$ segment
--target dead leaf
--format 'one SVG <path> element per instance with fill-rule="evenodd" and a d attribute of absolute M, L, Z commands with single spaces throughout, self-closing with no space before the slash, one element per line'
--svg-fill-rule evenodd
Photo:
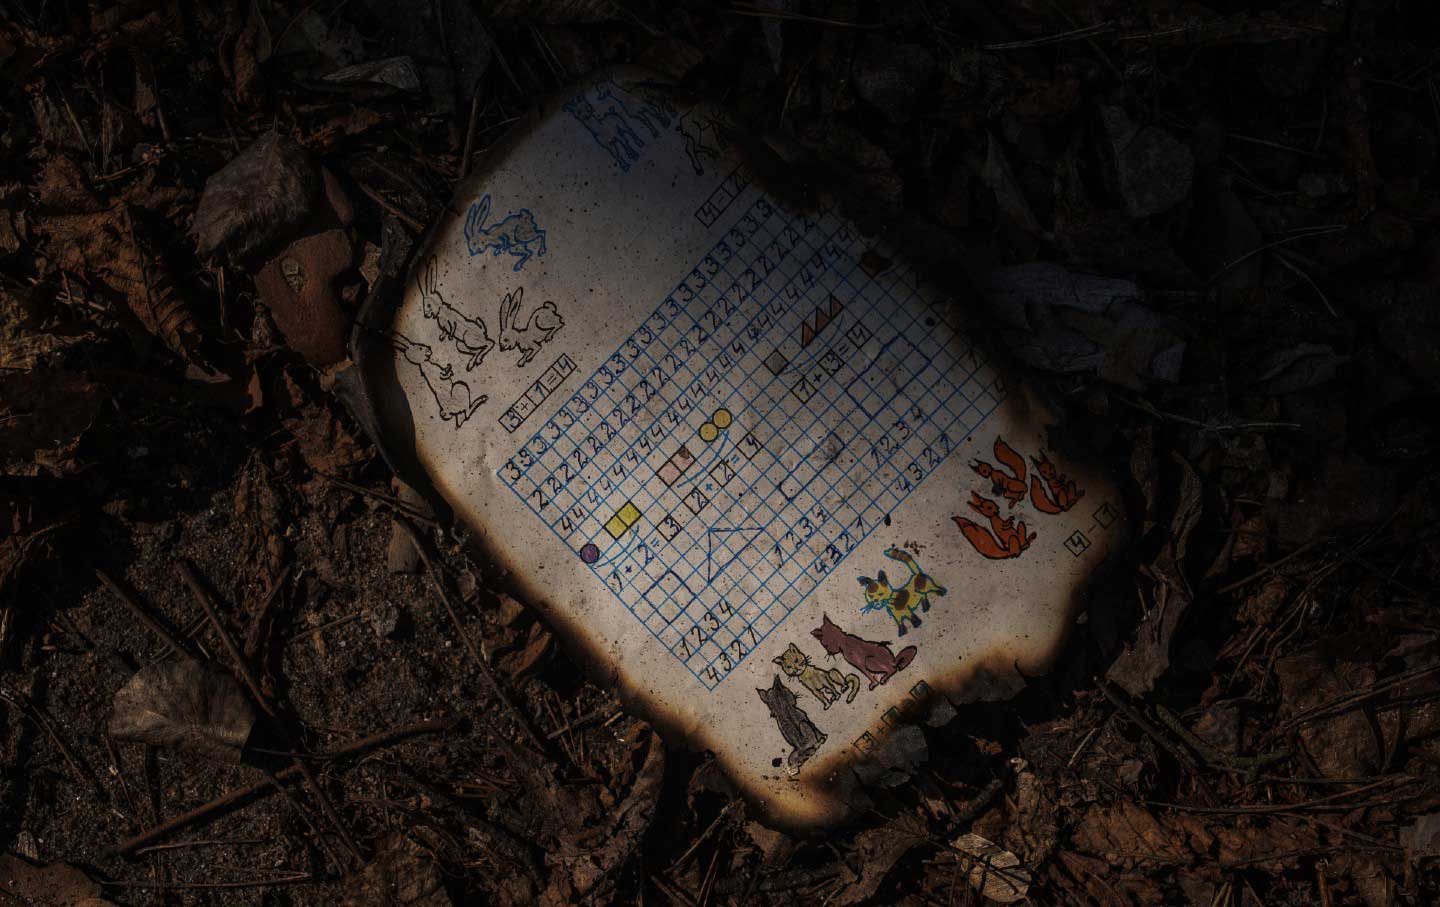
<path fill-rule="evenodd" d="M 48 473 L 57 476 L 75 474 L 85 466 L 77 457 L 83 437 L 99 417 L 107 394 L 103 388 L 77 373 L 57 369 L 40 368 L 29 371 L 0 371 L 0 443 L 0 475 L 34 476 Z"/>
<path fill-rule="evenodd" d="M 1193 593 L 1183 570 L 1189 538 L 1199 521 L 1203 508 L 1201 480 L 1193 467 L 1176 453 L 1171 456 L 1182 471 L 1178 500 L 1166 544 L 1150 565 L 1140 570 L 1151 582 L 1152 592 L 1147 614 L 1137 629 L 1135 644 L 1118 657 L 1107 672 L 1107 678 L 1136 697 L 1153 690 L 1154 682 L 1169 668 L 1172 637 L 1193 600 Z"/>
<path fill-rule="evenodd" d="M 1273 620 L 1278 617 L 1281 608 L 1289 598 L 1289 583 L 1285 578 L 1278 576 L 1271 576 L 1251 589 L 1236 615 L 1239 620 L 1255 625 L 1262 626 L 1270 625 Z"/>
<path fill-rule="evenodd" d="M 432 856 L 409 838 L 399 833 L 388 836 L 380 843 L 376 856 L 362 868 L 347 878 L 341 907 L 370 907 L 374 905 L 391 905 L 395 907 L 450 907 L 454 903 L 444 886 L 440 870 Z"/>
<path fill-rule="evenodd" d="M 1086 857 L 1070 851 L 1060 851 L 1059 857 L 1065 873 L 1054 872 L 1053 877 L 1064 888 L 1068 890 L 1069 898 L 1061 903 L 1093 904 L 1097 907 L 1131 907 L 1166 903 L 1166 895 L 1156 883 L 1146 878 L 1118 878 L 1112 866 L 1103 860 Z"/>
<path fill-rule="evenodd" d="M 47 162 L 37 191 L 45 209 L 43 219 L 37 221 L 37 232 L 46 240 L 42 248 L 51 262 L 61 270 L 96 283 L 122 299 L 126 310 L 146 331 L 161 340 L 166 347 L 190 363 L 211 371 L 200 351 L 202 335 L 197 322 L 162 256 L 156 250 L 156 242 L 127 202 L 106 202 L 93 193 L 75 163 L 56 153 Z"/>
<path fill-rule="evenodd" d="M 541 899 L 543 905 L 557 905 L 575 903 L 598 888 L 631 854 L 653 819 L 663 779 L 665 762 L 664 745 L 658 734 L 650 730 L 648 744 L 642 766 L 624 801 L 612 811 L 609 823 L 599 833 L 586 838 L 599 842 L 597 847 L 584 847 L 576 841 L 563 839 L 546 860 L 557 869 Z"/>
<path fill-rule="evenodd" d="M 1413 856 L 1418 858 L 1429 857 L 1440 857 L 1440 813 L 1432 813 L 1419 817 L 1409 826 L 1400 832 L 1400 841 Z"/>
<path fill-rule="evenodd" d="M 1258 364 L 1257 390 L 1264 394 L 1281 395 L 1308 389 L 1335 380 L 1340 365 L 1349 361 L 1350 357 L 1339 354 L 1327 344 L 1300 343 L 1271 353 Z"/>
<path fill-rule="evenodd" d="M 374 451 L 363 438 L 357 436 L 325 406 L 307 406 L 298 417 L 284 419 L 283 424 L 294 436 L 302 456 L 311 469 L 330 476 L 345 477 L 370 461 Z"/>
<path fill-rule="evenodd" d="M 403 92 L 419 92 L 422 86 L 414 60 L 407 56 L 395 56 L 347 66 L 325 76 L 324 81 L 339 84 L 370 84 L 383 86 Z"/>
<path fill-rule="evenodd" d="M 978 172 L 982 182 L 993 192 L 999 209 L 1013 225 L 1032 235 L 1039 235 L 1044 232 L 1015 178 L 1001 143 L 994 135 L 989 134 L 986 157 Z"/>
<path fill-rule="evenodd" d="M 1218 863 L 1223 866 L 1253 865 L 1279 868 L 1294 865 L 1302 853 L 1319 845 L 1317 830 L 1298 821 L 1273 817 L 1213 817 L 1184 813 L 1153 813 L 1132 800 L 1114 804 L 1091 806 L 1074 830 L 1071 843 L 1076 850 L 1106 859 L 1113 865 L 1128 863 L 1150 866 L 1182 866 Z"/>
<path fill-rule="evenodd" d="M 856 837 L 852 864 L 859 863 L 860 875 L 835 894 L 831 902 L 840 905 L 858 904 L 874 896 L 880 885 L 897 862 L 912 848 L 929 840 L 930 836 L 925 819 L 915 813 L 907 812 L 879 827 L 866 830 Z"/>
<path fill-rule="evenodd" d="M 12 854 L 0 855 L 0 907 L 114 907 L 100 897 L 102 886 L 77 867 L 64 863 L 36 865 Z"/>
<path fill-rule="evenodd" d="M 23 289 L 15 291 L 0 290 L 0 369 L 8 371 L 26 371 L 46 362 L 54 362 L 60 358 L 59 354 L 73 346 L 94 339 L 94 334 L 84 324 L 61 321 L 62 314 L 59 308 L 46 305 L 34 289 Z"/>
<path fill-rule="evenodd" d="M 25 194 L 21 185 L 17 183 L 0 184 L 0 255 L 7 255 L 17 252 L 26 244 L 27 238 L 26 216 L 23 206 Z"/>
<path fill-rule="evenodd" d="M 1021 901 L 1026 897 L 1031 881 L 1030 872 L 1021 865 L 1019 858 L 985 838 L 975 834 L 965 834 L 954 840 L 953 845 L 961 854 L 962 863 L 968 867 L 968 879 L 972 887 L 986 898 L 998 903 L 1009 904 Z"/>
<path fill-rule="evenodd" d="M 230 674 L 193 659 L 179 659 L 171 662 L 153 663 L 142 668 L 115 695 L 108 733 L 116 739 L 191 750 L 218 761 L 238 762 L 255 721 L 255 715 L 246 694 Z"/>
<path fill-rule="evenodd" d="M 1378 748 L 1375 733 L 1363 709 L 1354 709 L 1300 724 L 1297 733 L 1321 774 L 1333 778 L 1363 777 L 1378 767 L 1383 755 Z M 1374 683 L 1377 674 L 1372 666 L 1334 660 L 1316 653 L 1302 653 L 1279 659 L 1274 665 L 1284 703 L 1292 715 L 1343 697 Z"/>
<path fill-rule="evenodd" d="M 552 639 L 550 632 L 540 622 L 535 622 L 531 626 L 526 642 L 520 649 L 507 653 L 499 658 L 497 664 L 505 671 L 514 676 L 519 676 L 533 669 L 540 661 L 549 649 Z"/>
<path fill-rule="evenodd" d="M 592 23 L 614 19 L 624 9 L 611 0 L 483 0 L 477 5 L 482 14 L 498 19 L 519 19 L 548 24 Z"/>

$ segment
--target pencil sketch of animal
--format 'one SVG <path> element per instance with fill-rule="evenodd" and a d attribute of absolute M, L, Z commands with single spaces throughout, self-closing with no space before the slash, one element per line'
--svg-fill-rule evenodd
<path fill-rule="evenodd" d="M 624 173 L 629 171 L 631 163 L 639 159 L 639 151 L 645 144 L 633 127 L 616 111 L 601 112 L 583 92 L 564 104 L 563 108 L 584 126 L 598 145 L 607 152 Z"/>
<path fill-rule="evenodd" d="M 486 356 L 495 346 L 482 319 L 470 317 L 457 310 L 446 301 L 439 292 L 436 258 L 432 256 L 426 265 L 423 276 L 417 275 L 417 285 L 421 295 L 423 316 L 436 321 L 441 341 L 453 341 L 459 354 L 468 359 L 464 367 L 468 373 L 483 362 Z"/>
<path fill-rule="evenodd" d="M 885 609 L 896 623 L 899 637 L 907 634 L 906 620 L 916 629 L 922 624 L 917 609 L 921 612 L 930 610 L 930 596 L 943 596 L 948 590 L 921 571 L 917 562 L 909 553 L 897 548 L 889 548 L 884 555 L 909 567 L 910 575 L 900 586 L 892 586 L 882 568 L 874 579 L 863 576 L 857 579 L 863 588 L 866 603 L 861 609 L 862 614 Z"/>
<path fill-rule="evenodd" d="M 773 660 L 787 676 L 800 682 L 818 699 L 826 710 L 843 696 L 848 704 L 853 701 L 859 688 L 859 677 L 855 674 L 845 674 L 838 669 L 817 667 L 807 655 L 791 642 L 785 651 Z"/>
<path fill-rule="evenodd" d="M 779 676 L 775 674 L 771 689 L 756 688 L 756 692 L 766 705 L 772 718 L 776 721 L 783 737 L 792 749 L 786 761 L 792 770 L 800 768 L 826 740 L 827 736 L 818 729 L 809 718 L 808 714 L 798 705 L 796 695 L 783 684 Z"/>
<path fill-rule="evenodd" d="M 453 422 L 456 429 L 460 428 L 488 398 L 485 394 L 473 396 L 468 384 L 462 380 L 456 380 L 451 365 L 434 362 L 432 347 L 393 332 L 388 336 L 392 346 L 411 364 L 416 366 L 437 404 L 442 420 Z"/>
<path fill-rule="evenodd" d="M 523 300 L 523 288 L 518 288 L 512 292 L 505 294 L 499 305 L 499 323 L 498 344 L 501 351 L 519 351 L 521 355 L 516 365 L 522 367 L 530 362 L 539 351 L 565 324 L 553 301 L 548 300 L 532 311 L 524 322 L 517 321 L 517 316 Z"/>
<path fill-rule="evenodd" d="M 869 641 L 844 631 L 830 620 L 827 615 L 822 614 L 822 625 L 811 632 L 831 658 L 839 654 L 851 665 L 863 673 L 869 681 L 869 690 L 887 682 L 892 676 L 908 667 L 917 653 L 916 646 L 907 646 L 897 654 L 891 652 L 888 642 Z"/>
<path fill-rule="evenodd" d="M 702 157 L 715 161 L 719 159 L 723 149 L 729 144 L 725 121 L 712 111 L 697 105 L 680 116 L 676 129 L 684 139 L 686 153 L 696 175 L 703 175 L 705 169 Z"/>
<path fill-rule="evenodd" d="M 516 258 L 513 270 L 518 272 L 533 255 L 542 256 L 547 252 L 546 233 L 539 228 L 531 211 L 527 207 L 509 214 L 493 224 L 487 224 L 491 208 L 491 196 L 487 194 L 469 207 L 464 230 L 469 255 L 474 256 L 489 251 L 495 256 L 508 253 Z"/>
<path fill-rule="evenodd" d="M 602 119 L 608 118 L 628 123 L 640 123 L 649 133 L 651 138 L 658 138 L 662 130 L 668 129 L 675 111 L 663 99 L 651 92 L 635 92 L 612 79 L 597 83 L 593 87 L 595 100 L 602 111 Z"/>

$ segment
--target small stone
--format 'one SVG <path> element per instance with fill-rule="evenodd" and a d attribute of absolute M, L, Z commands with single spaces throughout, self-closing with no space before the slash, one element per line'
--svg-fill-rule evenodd
<path fill-rule="evenodd" d="M 40 862 L 38 843 L 33 833 L 27 829 L 22 829 L 16 836 L 14 847 L 16 853 L 34 862 Z"/>
<path fill-rule="evenodd" d="M 912 44 L 894 44 L 873 35 L 863 46 L 857 62 L 854 83 L 857 94 L 866 101 L 878 108 L 887 119 L 896 124 L 907 122 L 911 118 L 920 91 L 926 87 L 935 68 L 935 60 L 923 46 Z"/>
<path fill-rule="evenodd" d="M 345 358 L 349 318 L 339 304 L 334 285 L 336 278 L 350 267 L 353 261 L 353 245 L 344 230 L 334 229 L 303 237 L 290 244 L 284 253 L 264 266 L 255 277 L 256 287 L 289 346 L 316 366 L 328 365 Z"/>
<path fill-rule="evenodd" d="M 1119 188 L 1128 212 L 1132 217 L 1143 218 L 1166 211 L 1183 201 L 1190 193 L 1196 161 L 1191 150 L 1168 132 L 1157 127 L 1136 125 L 1121 107 L 1104 105 L 1101 109 L 1102 119 L 1111 142 Z"/>
<path fill-rule="evenodd" d="M 322 189 L 321 175 L 302 146 L 291 138 L 272 132 L 260 138 L 209 178 L 195 214 L 192 230 L 202 257 L 223 251 L 233 259 L 242 258 L 286 237 L 308 217 Z"/>
<path fill-rule="evenodd" d="M 392 638 L 399 627 L 400 610 L 392 603 L 386 600 L 371 606 L 366 616 L 378 638 Z"/>

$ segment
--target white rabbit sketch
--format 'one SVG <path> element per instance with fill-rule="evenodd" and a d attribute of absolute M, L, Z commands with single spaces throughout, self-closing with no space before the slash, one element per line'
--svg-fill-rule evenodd
<path fill-rule="evenodd" d="M 389 338 L 392 346 L 411 364 L 417 367 L 437 404 L 442 420 L 453 422 L 456 429 L 460 428 L 488 398 L 485 394 L 473 397 L 468 384 L 464 381 L 454 379 L 453 369 L 449 365 L 434 362 L 430 345 L 412 340 L 398 333 L 390 333 Z"/>
<path fill-rule="evenodd" d="M 518 350 L 521 354 L 516 366 L 523 366 L 530 362 L 539 351 L 565 324 L 553 301 L 547 300 L 534 310 L 523 323 L 518 323 L 516 317 L 523 300 L 523 287 L 503 296 L 499 306 L 499 325 L 498 344 L 502 351 Z"/>
<path fill-rule="evenodd" d="M 451 306 L 439 293 L 436 260 L 432 255 L 426 266 L 423 277 L 417 277 L 424 316 L 437 322 L 441 341 L 453 341 L 461 357 L 469 357 L 464 369 L 469 372 L 482 363 L 495 344 L 488 334 L 487 326 L 482 319 L 469 317 Z"/>

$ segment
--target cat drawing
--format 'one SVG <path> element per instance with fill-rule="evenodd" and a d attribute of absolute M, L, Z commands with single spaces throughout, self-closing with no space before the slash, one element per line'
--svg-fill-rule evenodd
<path fill-rule="evenodd" d="M 791 769 L 799 769 L 828 738 L 810 720 L 806 712 L 797 705 L 797 696 L 781 682 L 780 677 L 775 675 L 771 689 L 756 688 L 756 692 L 767 706 L 771 716 L 776 722 L 785 740 L 792 748 L 787 760 Z"/>
<path fill-rule="evenodd" d="M 892 586 L 884 570 L 880 570 L 875 578 L 861 576 L 857 578 L 864 591 L 866 603 L 861 609 L 862 614 L 885 609 L 896 623 L 898 636 L 903 636 L 907 633 L 906 620 L 917 628 L 922 624 L 917 612 L 917 608 L 921 613 L 930 609 L 930 595 L 943 596 L 948 590 L 921 571 L 916 561 L 910 554 L 899 548 L 891 548 L 884 551 L 884 555 L 909 567 L 910 575 L 901 586 Z"/>
<path fill-rule="evenodd" d="M 787 676 L 798 681 L 820 700 L 824 709 L 828 710 L 831 704 L 844 696 L 847 703 L 853 701 L 859 689 L 859 676 L 854 674 L 847 675 L 837 669 L 818 667 L 792 642 L 784 652 L 773 660 Z"/>
<path fill-rule="evenodd" d="M 891 652 L 888 642 L 868 641 L 844 631 L 830 620 L 827 615 L 822 615 L 822 625 L 812 631 L 812 635 L 818 640 L 829 656 L 841 655 L 847 662 L 865 675 L 869 681 L 868 689 L 872 690 L 878 685 L 886 683 L 893 675 L 903 670 L 911 663 L 918 650 L 914 645 L 903 648 L 898 654 Z"/>

